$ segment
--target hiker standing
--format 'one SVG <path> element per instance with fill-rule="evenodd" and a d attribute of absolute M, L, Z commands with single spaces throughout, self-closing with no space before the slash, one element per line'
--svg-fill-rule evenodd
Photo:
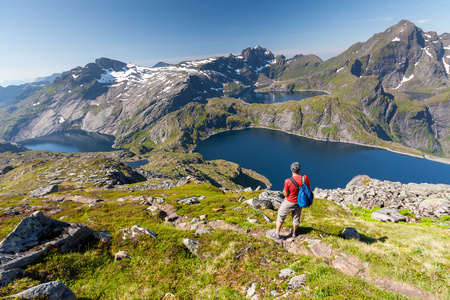
<path fill-rule="evenodd" d="M 309 178 L 305 175 L 300 175 L 300 171 L 301 167 L 297 161 L 291 164 L 292 177 L 285 180 L 283 192 L 285 199 L 281 205 L 278 211 L 276 226 L 276 232 L 272 233 L 272 237 L 278 239 L 280 238 L 279 234 L 282 226 L 286 217 L 290 213 L 292 213 L 292 220 L 293 224 L 292 237 L 296 238 L 296 231 L 300 223 L 300 220 L 302 209 L 297 202 L 297 198 L 299 191 L 298 186 L 302 186 L 303 182 L 310 190 L 310 183 Z M 294 184 L 293 180 L 297 183 L 298 184 Z"/>

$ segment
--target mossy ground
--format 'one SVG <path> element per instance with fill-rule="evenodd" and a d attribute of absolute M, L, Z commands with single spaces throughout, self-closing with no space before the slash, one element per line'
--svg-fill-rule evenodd
<path fill-rule="evenodd" d="M 320 258 L 290 254 L 265 237 L 264 232 L 275 227 L 263 219 L 259 211 L 238 200 L 256 196 L 261 192 L 241 193 L 224 193 L 221 189 L 205 184 L 190 184 L 167 190 L 154 190 L 133 192 L 96 190 L 83 195 L 100 197 L 105 200 L 92 207 L 71 201 L 61 202 L 46 202 L 41 199 L 33 199 L 29 205 L 39 205 L 43 208 L 57 207 L 63 210 L 51 217 L 55 219 L 65 216 L 64 221 L 85 224 L 97 231 L 109 231 L 112 235 L 112 244 L 108 247 L 95 242 L 76 251 L 65 253 L 53 252 L 25 268 L 26 276 L 14 284 L 0 290 L 0 295 L 5 296 L 49 280 L 60 280 L 70 287 L 80 299 L 160 299 L 168 292 L 172 293 L 179 299 L 244 299 L 246 290 L 254 283 L 258 284 L 256 291 L 264 299 L 271 299 L 269 292 L 275 290 L 291 299 L 403 299 L 403 297 L 380 289 L 358 277 L 349 277 L 337 271 Z M 370 275 L 387 277 L 412 284 L 441 297 L 450 298 L 450 263 L 448 245 L 450 234 L 448 228 L 426 224 L 388 224 L 357 217 L 329 201 L 317 199 L 312 207 L 304 210 L 299 233 L 309 235 L 319 239 L 346 253 L 355 255 L 362 261 L 370 263 Z M 179 216 L 193 218 L 207 213 L 207 221 L 221 220 L 248 229 L 249 233 L 223 229 L 212 230 L 210 234 L 196 236 L 193 230 L 180 230 L 147 211 L 136 199 L 140 196 L 162 197 L 177 210 Z M 307 274 L 306 287 L 293 294 L 288 288 L 287 281 L 278 278 L 279 271 L 289 267 L 298 274 Z M 153 231 L 158 235 L 157 239 L 149 237 L 131 241 L 122 241 L 117 230 L 137 225 Z M 3 219 L 0 229 L 0 238 L 4 238 L 24 216 Z M 362 237 L 361 241 L 341 239 L 338 234 L 346 227 L 356 227 Z M 190 253 L 182 244 L 183 237 L 199 241 L 198 258 Z M 199 205 L 178 205 L 177 200 L 195 196 L 206 196 Z M 128 251 L 131 255 L 130 259 L 114 262 L 114 254 L 120 250 Z M 24 199 L 1 199 L 0 204 L 2 208 L 19 204 Z M 265 209 L 261 211 L 274 221 L 277 212 Z M 257 218 L 258 224 L 247 222 L 248 217 Z M 223 211 L 213 211 L 221 205 L 225 207 Z M 124 197 L 130 200 L 121 202 L 116 200 Z M 284 226 L 292 226 L 289 219 Z"/>

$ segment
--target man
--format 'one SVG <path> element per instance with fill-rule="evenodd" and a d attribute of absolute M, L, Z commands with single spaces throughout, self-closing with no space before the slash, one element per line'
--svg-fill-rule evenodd
<path fill-rule="evenodd" d="M 302 209 L 297 202 L 297 198 L 299 190 L 294 184 L 290 178 L 285 180 L 283 192 L 285 199 L 281 205 L 278 211 L 276 226 L 276 232 L 272 233 L 271 236 L 276 239 L 280 239 L 280 231 L 286 217 L 290 213 L 292 213 L 293 226 L 292 237 L 295 238 L 296 236 L 296 231 L 300 223 L 300 220 Z M 297 182 L 298 186 L 302 186 L 302 175 L 300 175 L 300 171 L 301 167 L 298 162 L 291 163 L 292 178 Z M 310 190 L 310 183 L 309 178 L 305 175 L 303 175 L 305 179 L 305 183 Z"/>

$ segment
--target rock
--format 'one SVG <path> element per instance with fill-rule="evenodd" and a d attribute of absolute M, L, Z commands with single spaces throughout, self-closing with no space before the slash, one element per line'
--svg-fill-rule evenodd
<path fill-rule="evenodd" d="M 111 240 L 110 239 L 111 235 L 108 231 L 105 231 L 101 232 L 95 232 L 93 236 L 100 240 L 101 240 L 104 245 L 109 245 L 111 244 Z"/>
<path fill-rule="evenodd" d="M 437 217 L 440 218 L 446 215 L 450 215 L 450 201 L 446 201 L 442 203 L 441 203 L 438 208 L 434 212 Z"/>
<path fill-rule="evenodd" d="M 216 212 L 224 211 L 224 208 L 222 207 L 218 207 L 220 208 L 212 208 L 213 211 Z"/>
<path fill-rule="evenodd" d="M 141 237 L 142 236 L 147 236 L 149 235 L 156 239 L 157 239 L 157 234 L 145 228 L 141 227 L 137 225 L 134 225 L 130 228 L 120 229 L 118 233 L 122 234 L 122 239 L 124 240 L 128 239 L 135 240 Z"/>
<path fill-rule="evenodd" d="M 306 275 L 304 274 L 296 276 L 292 278 L 291 278 L 288 284 L 289 289 L 298 289 L 304 287 L 304 286 L 306 282 Z"/>
<path fill-rule="evenodd" d="M 247 219 L 248 222 L 253 223 L 257 223 L 257 220 L 255 219 L 253 219 L 249 217 Z"/>
<path fill-rule="evenodd" d="M 206 220 L 207 216 L 205 213 L 204 215 L 202 215 L 200 216 L 200 220 Z"/>
<path fill-rule="evenodd" d="M 172 213 L 172 214 L 166 217 L 165 220 L 167 222 L 172 222 L 179 218 L 180 217 L 176 214 L 178 213 Z"/>
<path fill-rule="evenodd" d="M 150 205 L 148 208 L 145 209 L 151 212 L 159 211 L 159 208 L 155 206 Z"/>
<path fill-rule="evenodd" d="M 251 187 L 246 187 L 248 188 L 244 188 L 243 191 L 244 192 L 252 192 L 253 191 Z"/>
<path fill-rule="evenodd" d="M 348 260 L 341 256 L 337 256 L 332 262 L 333 267 L 340 271 L 344 274 L 350 276 L 354 276 L 358 274 L 360 270 L 360 268 Z"/>
<path fill-rule="evenodd" d="M 384 222 L 397 222 L 402 221 L 407 222 L 408 218 L 407 217 L 402 215 L 395 210 L 387 208 L 383 208 L 381 209 L 373 212 L 371 216 L 372 219 L 375 219 Z"/>
<path fill-rule="evenodd" d="M 58 185 L 52 185 L 45 187 L 41 188 L 31 191 L 31 196 L 34 197 L 41 197 L 47 194 L 51 193 L 58 192 Z"/>
<path fill-rule="evenodd" d="M 176 298 L 174 294 L 170 293 L 166 293 L 161 300 L 175 300 Z"/>
<path fill-rule="evenodd" d="M 7 287 L 9 284 L 14 282 L 16 278 L 24 274 L 25 273 L 22 269 L 16 268 L 15 269 L 11 269 L 6 271 L 1 271 L 0 269 L 0 288 Z"/>
<path fill-rule="evenodd" d="M 183 243 L 191 253 L 198 257 L 197 251 L 200 244 L 198 241 L 193 240 L 185 238 L 181 241 L 183 241 Z"/>
<path fill-rule="evenodd" d="M 279 274 L 279 277 L 284 277 L 282 278 L 288 277 L 293 274 L 295 273 L 295 271 L 289 268 L 285 268 L 287 269 L 282 269 Z"/>
<path fill-rule="evenodd" d="M 121 250 L 119 251 L 115 254 L 115 261 L 117 261 L 122 260 L 127 258 L 131 258 L 131 255 L 126 251 Z"/>
<path fill-rule="evenodd" d="M 31 299 L 35 299 L 40 298 L 38 299 L 59 300 L 76 300 L 77 298 L 73 292 L 66 286 L 62 282 L 58 281 L 51 281 L 53 282 L 44 283 L 24 291 L 20 293 L 9 296 L 10 298 Z"/>
<path fill-rule="evenodd" d="M 7 166 L 3 167 L 0 171 L 0 175 L 6 174 L 7 173 L 13 170 L 14 168 L 11 166 Z"/>
<path fill-rule="evenodd" d="M 254 296 L 256 291 L 257 285 L 256 283 L 252 283 L 252 285 L 247 289 L 246 294 L 246 298 L 250 298 L 250 297 Z"/>
<path fill-rule="evenodd" d="M 195 235 L 209 234 L 211 232 L 207 229 L 198 229 L 197 231 L 196 229 Z"/>
<path fill-rule="evenodd" d="M 273 205 L 271 201 L 267 199 L 261 200 L 258 198 L 252 198 L 252 202 L 251 203 L 254 208 L 258 209 L 265 208 L 270 209 L 274 209 Z"/>
<path fill-rule="evenodd" d="M 16 227 L 0 244 L 0 253 L 18 253 L 29 249 L 41 244 L 43 242 L 56 237 L 66 228 L 71 224 L 47 218 L 42 212 L 38 211 L 23 219 Z"/>
<path fill-rule="evenodd" d="M 358 175 L 354 177 L 353 177 L 351 181 L 346 185 L 346 189 L 353 187 L 359 186 L 362 185 L 367 185 L 364 183 L 367 183 L 371 181 L 371 179 L 369 176 L 365 175 Z"/>
<path fill-rule="evenodd" d="M 332 249 L 324 243 L 323 243 L 319 240 L 310 240 L 309 242 L 309 246 L 314 255 L 318 257 L 327 257 L 327 258 L 331 257 L 332 251 Z"/>
<path fill-rule="evenodd" d="M 272 297 L 276 297 L 277 296 L 281 294 L 276 291 L 277 290 L 272 290 L 271 289 L 270 294 Z"/>
<path fill-rule="evenodd" d="M 358 231 L 354 228 L 350 227 L 346 227 L 340 234 L 343 238 L 348 239 L 353 239 L 360 240 L 360 235 Z"/>
<path fill-rule="evenodd" d="M 189 197 L 191 198 L 187 198 L 177 201 L 177 203 L 181 204 L 185 204 L 189 205 L 198 204 L 199 202 L 198 198 L 196 197 Z"/>

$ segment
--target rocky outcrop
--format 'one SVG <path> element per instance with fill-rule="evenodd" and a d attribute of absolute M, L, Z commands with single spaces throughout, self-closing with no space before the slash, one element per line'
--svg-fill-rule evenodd
<path fill-rule="evenodd" d="M 31 263 L 50 250 L 56 248 L 62 252 L 66 252 L 77 247 L 84 242 L 93 236 L 94 231 L 85 225 L 79 224 L 72 224 L 51 219 L 46 216 L 42 212 L 38 211 L 23 219 L 17 226 L 4 240 L 0 242 L 0 271 L 5 271 L 25 266 Z"/>
<path fill-rule="evenodd" d="M 437 218 L 450 215 L 450 185 L 440 184 L 415 183 L 403 184 L 399 182 L 382 181 L 371 178 L 365 175 L 360 175 L 353 178 L 347 185 L 345 189 L 340 188 L 331 190 L 316 188 L 314 194 L 316 198 L 327 199 L 334 202 L 347 209 L 350 206 L 371 209 L 376 207 L 393 209 L 395 212 L 381 211 L 386 217 L 380 216 L 386 221 L 406 221 L 406 218 L 401 218 L 394 213 L 400 210 L 404 210 L 413 214 L 420 219 L 425 217 L 432 218 Z"/>
<path fill-rule="evenodd" d="M 77 300 L 76 295 L 65 285 L 59 281 L 51 281 L 53 282 L 44 283 L 24 291 L 10 296 L 8 298 L 31 299 L 38 299 L 61 300 Z"/>

